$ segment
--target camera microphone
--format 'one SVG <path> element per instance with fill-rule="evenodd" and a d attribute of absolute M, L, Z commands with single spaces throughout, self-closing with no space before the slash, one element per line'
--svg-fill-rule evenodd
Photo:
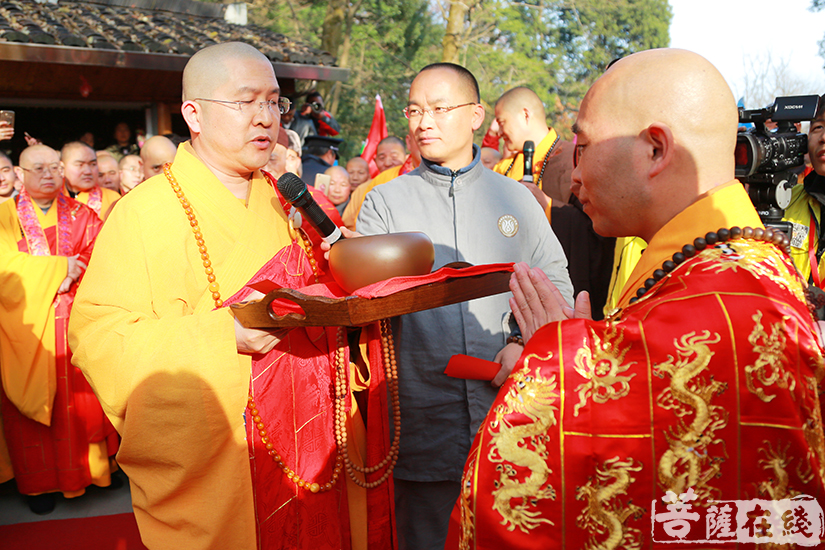
<path fill-rule="evenodd" d="M 522 180 L 528 182 L 533 182 L 533 157 L 535 150 L 534 141 L 528 140 L 524 142 L 523 148 L 524 164 L 523 176 Z"/>
<path fill-rule="evenodd" d="M 340 230 L 317 203 L 313 198 L 307 187 L 306 183 L 293 173 L 287 172 L 280 177 L 277 182 L 277 188 L 284 198 L 301 213 L 308 222 L 313 226 L 324 241 L 331 245 L 344 238 Z"/>

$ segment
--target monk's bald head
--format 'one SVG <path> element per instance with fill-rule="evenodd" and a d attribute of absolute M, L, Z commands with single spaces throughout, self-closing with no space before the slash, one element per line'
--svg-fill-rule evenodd
<path fill-rule="evenodd" d="M 42 144 L 39 144 L 28 147 L 22 151 L 19 157 L 18 165 L 27 168 L 31 168 L 31 163 L 32 165 L 35 158 L 39 160 L 44 157 L 48 157 L 52 159 L 56 162 L 59 161 L 59 157 L 56 151 L 50 147 Z"/>
<path fill-rule="evenodd" d="M 67 162 L 78 155 L 88 156 L 90 154 L 96 157 L 96 153 L 94 149 L 83 142 L 78 141 L 74 141 L 65 144 L 61 150 L 60 156 L 62 161 Z"/>
<path fill-rule="evenodd" d="M 212 98 L 213 91 L 223 84 L 229 77 L 229 69 L 233 63 L 241 59 L 262 61 L 269 64 L 270 60 L 254 47 L 240 42 L 228 42 L 207 47 L 194 54 L 186 64 L 183 74 L 183 102 L 197 98 Z"/>
<path fill-rule="evenodd" d="M 686 149 L 697 162 L 705 166 L 722 164 L 729 167 L 732 175 L 738 120 L 738 111 L 730 88 L 718 70 L 704 58 L 692 52 L 675 49 L 656 49 L 631 55 L 618 61 L 594 84 L 585 97 L 585 101 L 600 121 L 608 121 L 615 126 L 614 131 L 623 135 L 635 135 L 654 122 L 666 124 L 673 132 L 678 144 Z"/>
<path fill-rule="evenodd" d="M 537 94 L 529 88 L 525 87 L 516 87 L 504 93 L 496 102 L 495 107 L 497 110 L 500 108 L 508 112 L 517 112 L 525 107 L 538 116 L 544 116 L 544 106 Z"/>
<path fill-rule="evenodd" d="M 169 162 L 173 162 L 177 149 L 172 141 L 168 138 L 161 135 L 150 137 L 145 143 L 140 152 L 140 156 L 143 162 L 144 168 L 144 176 L 147 179 L 162 172 L 164 164 Z"/>
<path fill-rule="evenodd" d="M 639 236 L 649 241 L 667 222 L 707 192 L 734 179 L 734 150 L 736 139 L 738 113 L 732 93 L 721 74 L 703 57 L 685 50 L 661 49 L 637 53 L 622 59 L 610 67 L 589 90 L 582 101 L 574 130 L 578 135 L 578 164 L 573 173 L 573 191 L 582 202 L 596 232 L 604 236 Z"/>

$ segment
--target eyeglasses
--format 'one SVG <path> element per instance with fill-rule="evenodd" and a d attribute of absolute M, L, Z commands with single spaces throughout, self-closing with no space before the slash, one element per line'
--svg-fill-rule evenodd
<path fill-rule="evenodd" d="M 25 171 L 31 172 L 38 176 L 43 176 L 47 170 L 53 173 L 59 173 L 61 168 L 59 164 L 53 164 L 49 165 L 35 165 L 31 170 L 21 166 L 20 168 Z"/>
<path fill-rule="evenodd" d="M 254 114 L 263 110 L 264 106 L 267 106 L 271 112 L 275 112 L 273 108 L 277 106 L 279 114 L 284 114 L 289 111 L 291 103 L 287 97 L 282 97 L 277 100 L 271 100 L 259 102 L 253 101 L 233 101 L 202 98 L 195 98 L 196 101 L 205 101 L 228 105 L 234 105 L 237 111 L 247 114 Z M 254 104 L 258 103 L 258 111 L 254 111 Z"/>
<path fill-rule="evenodd" d="M 459 105 L 444 107 L 436 107 L 432 109 L 427 109 L 419 107 L 406 107 L 403 111 L 407 119 L 416 120 L 422 117 L 426 113 L 435 119 L 441 118 L 451 111 L 458 108 L 471 105 L 476 105 L 476 103 L 472 102 Z"/>

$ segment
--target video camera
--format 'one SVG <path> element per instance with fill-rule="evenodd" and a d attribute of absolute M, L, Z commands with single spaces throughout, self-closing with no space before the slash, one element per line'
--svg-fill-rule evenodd
<path fill-rule="evenodd" d="M 753 123 L 754 129 L 738 133 L 735 151 L 735 174 L 739 181 L 748 185 L 749 195 L 765 226 L 778 227 L 789 234 L 790 225 L 782 221 L 785 208 L 789 205 L 793 186 L 797 180 L 797 173 L 794 169 L 804 165 L 804 156 L 807 152 L 807 136 L 797 131 L 795 124 L 804 121 L 812 120 L 816 115 L 819 99 L 819 95 L 777 97 L 773 104 L 763 109 L 747 110 L 739 108 L 739 123 Z M 775 131 L 769 131 L 765 124 L 769 119 L 778 125 Z"/>

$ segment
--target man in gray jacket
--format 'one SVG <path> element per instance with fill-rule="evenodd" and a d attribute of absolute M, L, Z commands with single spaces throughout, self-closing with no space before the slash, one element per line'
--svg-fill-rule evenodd
<path fill-rule="evenodd" d="M 424 68 L 413 81 L 405 114 L 409 120 L 409 129 L 421 151 L 422 166 L 368 192 L 356 224 L 363 235 L 422 230 L 435 245 L 435 269 L 456 260 L 479 264 L 523 261 L 543 269 L 570 304 L 573 294 L 564 254 L 538 203 L 522 184 L 488 170 L 480 163 L 480 151 L 473 143 L 473 134 L 485 120 L 477 83 L 471 72 L 455 64 L 439 63 Z M 443 549 L 450 513 L 459 494 L 461 473 L 472 441 L 500 386 L 509 374 L 523 347 L 516 343 L 508 343 L 509 293 L 402 316 L 399 340 L 399 391 L 402 413 L 400 455 L 394 471 L 397 525 L 400 549 Z M 492 382 L 452 379 L 442 373 L 453 354 L 465 354 L 502 363 L 502 368 Z"/>

